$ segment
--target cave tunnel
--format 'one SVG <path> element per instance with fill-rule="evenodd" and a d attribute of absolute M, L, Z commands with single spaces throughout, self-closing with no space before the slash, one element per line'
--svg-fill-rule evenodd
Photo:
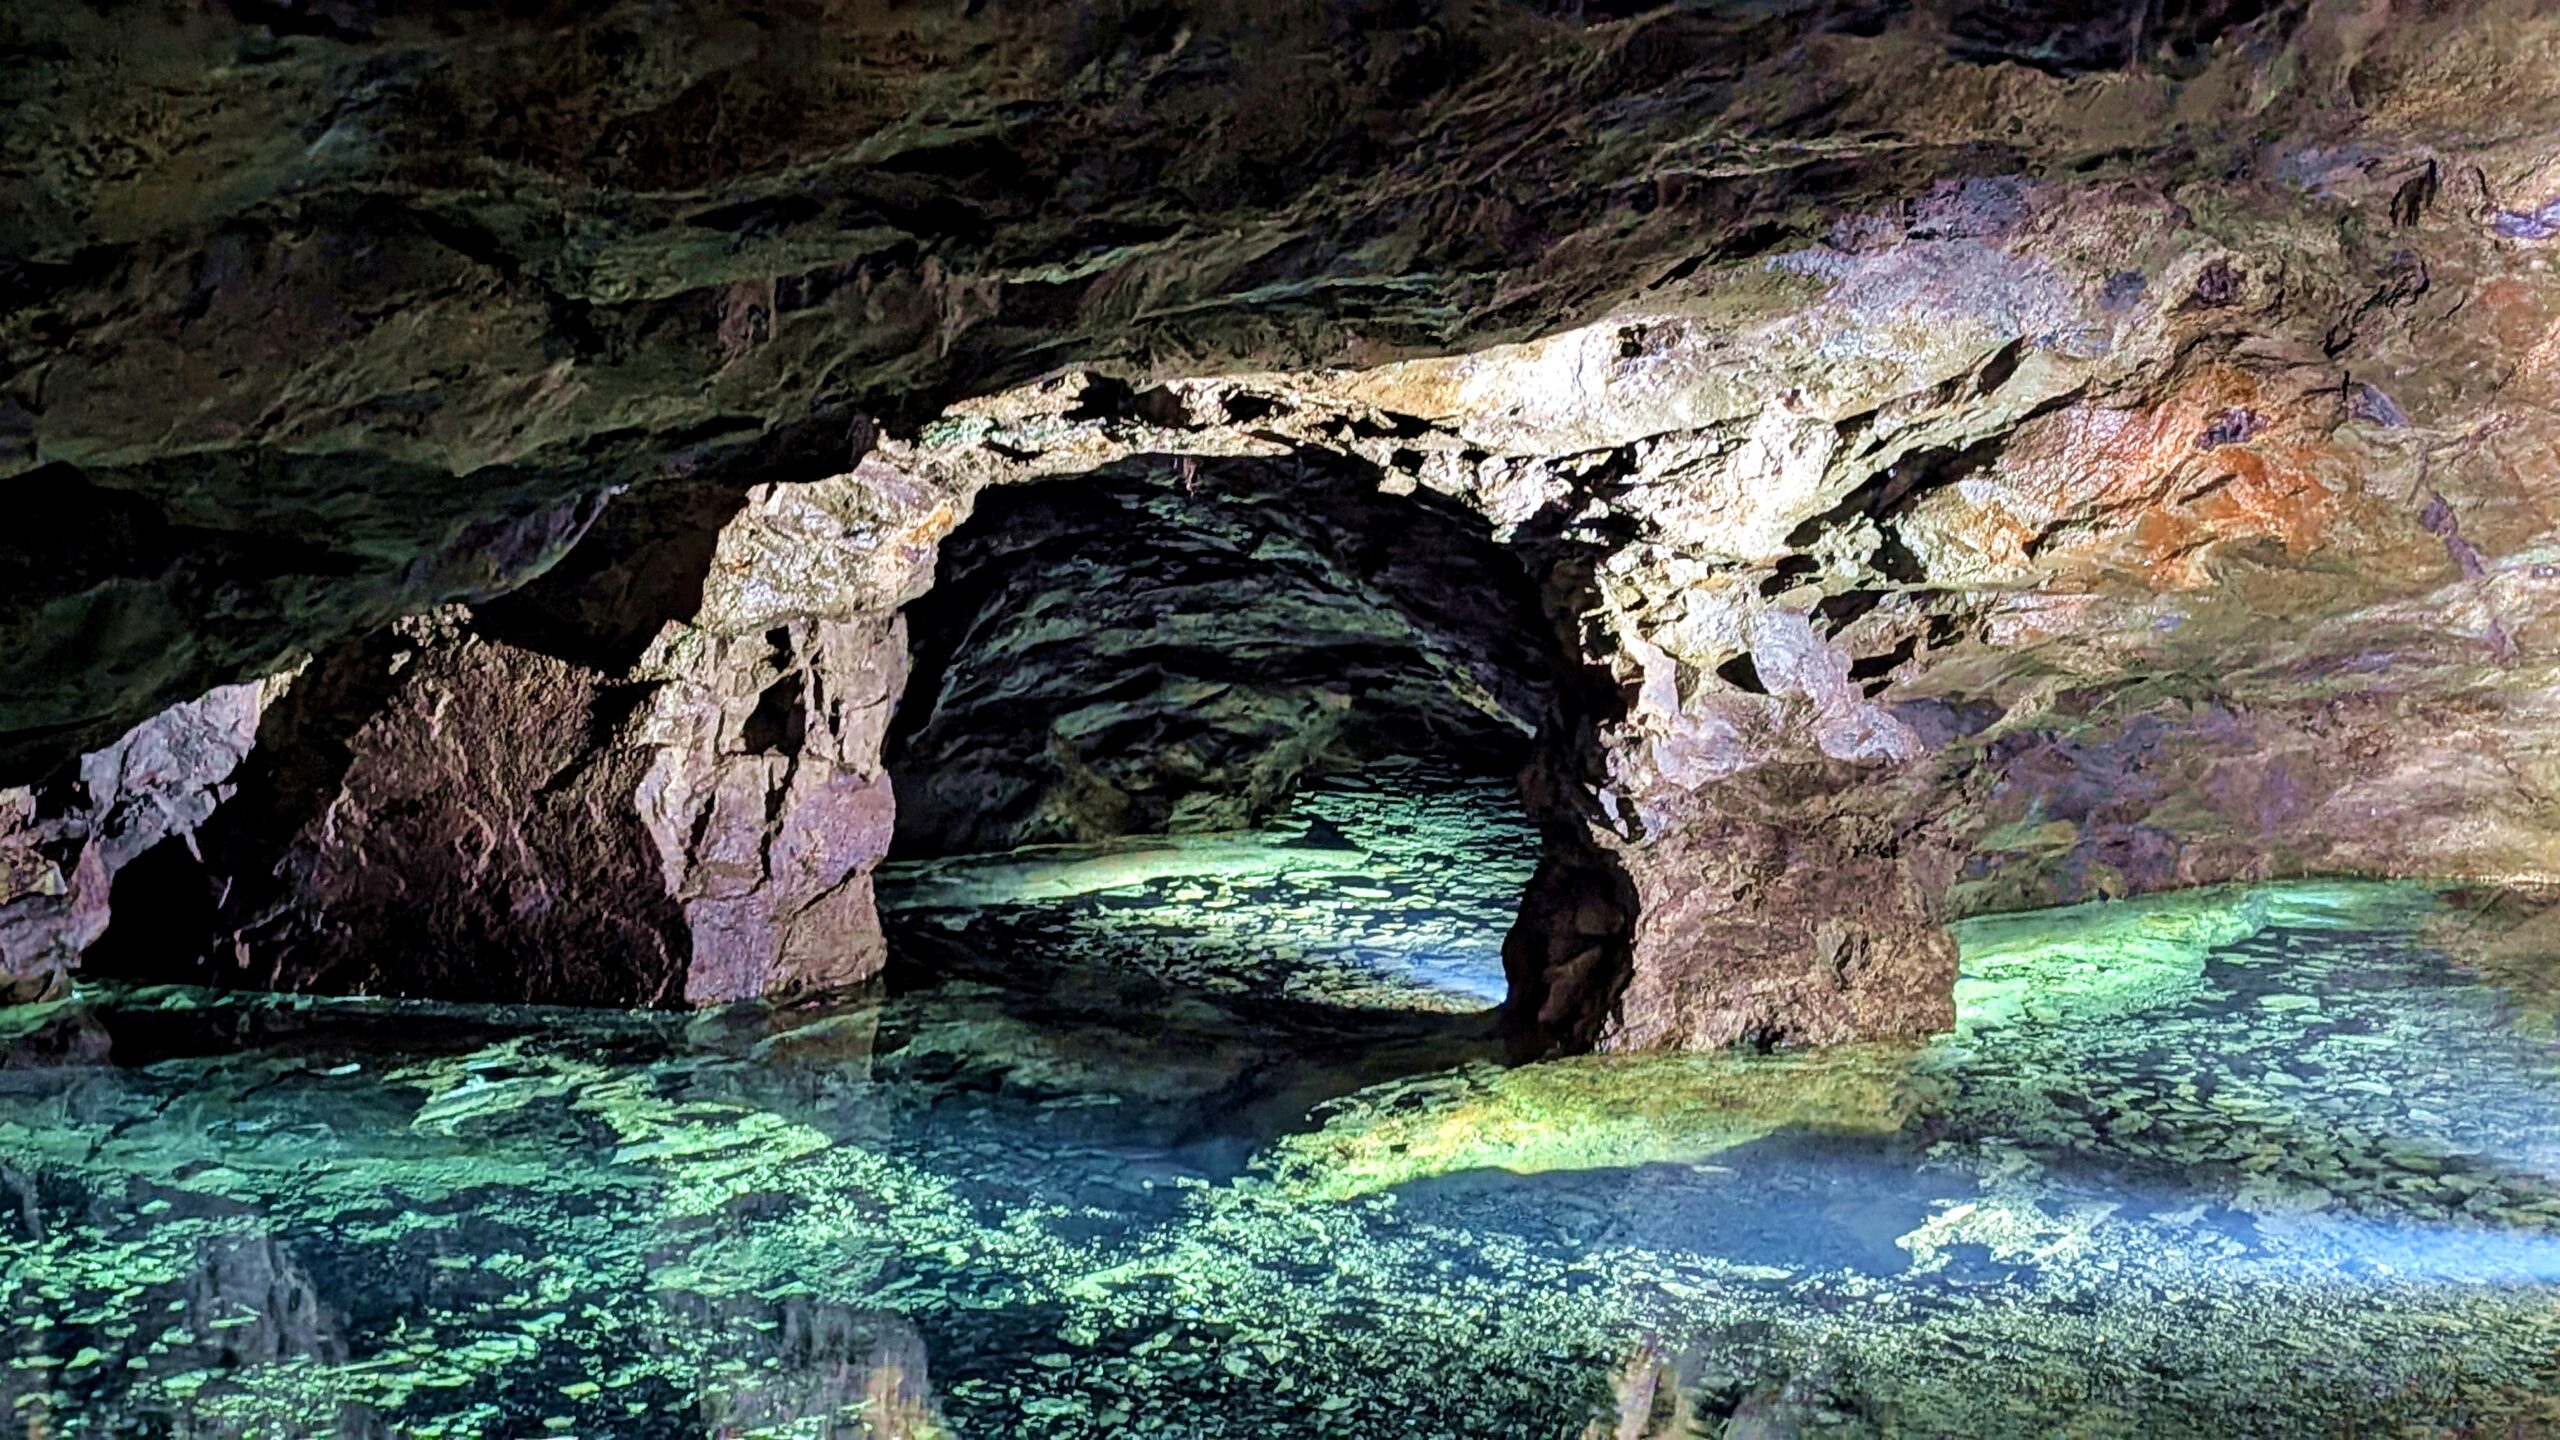
<path fill-rule="evenodd" d="M 1540 845 L 1518 795 L 1521 770 L 1558 722 L 1556 643 L 1527 570 L 1470 509 L 1426 491 L 1383 493 L 1376 472 L 1343 457 L 1301 454 L 1277 458 L 1144 457 L 1077 477 L 989 491 L 941 550 L 934 587 L 906 610 L 913 665 L 885 756 L 899 804 L 896 837 L 882 891 L 897 956 L 964 932 L 980 954 L 998 948 L 1135 963 L 1186 986 L 1370 1008 L 1483 1009 L 1504 999 L 1501 947 Z"/>
<path fill-rule="evenodd" d="M 581 1437 L 585 1440 L 1794 1440 L 2560 1435 L 2560 5 L 2536 0 L 684 0 L 19 0 L 1 5 L 0 456 L 16 545 L 0 549 L 0 1402 L 7 1437 Z"/>

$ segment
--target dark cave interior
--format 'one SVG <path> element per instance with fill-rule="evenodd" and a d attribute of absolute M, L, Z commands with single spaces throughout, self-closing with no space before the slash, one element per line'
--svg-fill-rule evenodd
<path fill-rule="evenodd" d="M 1527 573 L 1471 512 L 1427 492 L 1382 494 L 1375 476 L 1337 458 L 1144 458 L 1085 476 L 987 493 L 942 550 L 934 589 L 906 610 L 915 668 L 886 753 L 900 803 L 896 853 L 905 858 L 1004 850 L 1026 845 L 1242 829 L 1271 818 L 1303 779 L 1393 757 L 1426 758 L 1479 776 L 1515 776 L 1556 711 L 1554 646 Z"/>

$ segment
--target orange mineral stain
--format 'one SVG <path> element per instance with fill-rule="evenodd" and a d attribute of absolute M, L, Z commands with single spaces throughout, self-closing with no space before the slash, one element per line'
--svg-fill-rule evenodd
<path fill-rule="evenodd" d="M 2027 428 L 1992 472 L 1966 539 L 1991 555 L 2018 544 L 2005 533 L 2024 519 L 2046 540 L 2032 551 L 2048 567 L 2132 573 L 2153 589 L 2190 589 L 2209 583 L 2206 559 L 2218 544 L 2271 539 L 2296 556 L 2320 546 L 2342 503 L 2342 493 L 2322 477 L 2342 470 L 2348 459 L 2300 411 L 2300 403 L 2273 400 L 2253 375 L 2225 368 L 2205 371 L 2155 405 L 2143 408 L 2081 407 Z"/>

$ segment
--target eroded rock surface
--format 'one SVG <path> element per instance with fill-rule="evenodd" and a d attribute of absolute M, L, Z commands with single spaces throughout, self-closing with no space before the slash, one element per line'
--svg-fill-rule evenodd
<path fill-rule="evenodd" d="M 52 784 L 0 790 L 0 958 L 0 997 L 39 999 L 62 986 L 78 959 L 105 934 L 111 921 L 111 888 L 119 871 L 157 845 L 194 846 L 194 835 L 232 790 L 232 774 L 253 746 L 262 710 L 290 685 L 290 677 L 221 688 L 150 718 L 109 746 L 82 758 L 74 774 Z"/>
<path fill-rule="evenodd" d="M 1376 477 L 1323 451 L 1281 459 L 1145 457 L 1083 476 L 982 495 L 969 524 L 944 547 L 936 587 L 917 608 L 922 675 L 909 695 L 886 762 L 899 780 L 901 844 L 915 854 L 978 852 L 1131 834 L 1239 829 L 1268 819 L 1306 774 L 1394 756 L 1436 755 L 1502 775 L 1516 770 L 1553 710 L 1554 645 L 1523 568 L 1487 536 L 1483 522 L 1437 496 L 1381 495 Z"/>
<path fill-rule="evenodd" d="M 169 841 L 122 876 L 117 922 L 90 958 L 95 969 L 156 979 L 403 995 L 581 1004 L 666 1003 L 681 991 L 689 947 L 631 800 L 650 755 L 625 737 L 630 700 L 567 662 L 475 636 L 448 613 L 320 657 L 258 724 L 258 753 L 237 777 L 239 793 L 183 847 Z"/>
<path fill-rule="evenodd" d="M 2538 89 L 2532 45 L 2458 15 L 2398 24 L 2213 12 L 2162 51 L 2141 7 L 1970 5 L 1914 22 L 1883 7 L 1680 8 L 1642 16 L 1527 4 L 901 8 L 581 5 L 451 15 L 390 0 L 158 9 L 19 6 L 8 12 L 6 324 L 0 331 L 0 473 L 20 478 L 31 524 L 79 540 L 30 554 L 10 580 L 9 628 L 51 641 L 11 649 L 0 751 L 12 781 L 174 703 L 400 613 L 501 591 L 556 557 L 607 492 L 677 476 L 842 466 L 853 414 L 913 420 L 1082 356 L 1175 372 L 1377 359 L 1530 334 L 1599 315 L 1634 296 L 1702 293 L 1735 262 L 1816 242 L 1845 204 L 1898 206 L 1944 176 L 2099 167 L 2132 176 L 2204 144 L 2178 171 L 2219 181 L 2278 117 L 2317 115 L 2321 141 L 2351 123 L 2348 81 L 2423 125 L 2436 90 L 2495 99 L 2500 126 Z M 1859 220 L 1870 252 L 1917 231 L 1933 259 L 1863 285 L 1877 299 L 1968 265 L 2032 324 L 2073 282 L 1998 249 L 1999 208 Z M 2136 59 L 2130 75 L 2078 74 L 2117 49 Z M 2052 34 L 2113 36 L 2059 53 Z"/>
<path fill-rule="evenodd" d="M 895 824 L 883 749 L 909 664 L 900 619 L 983 490 L 1154 468 L 1348 473 L 1467 512 L 1528 574 L 1562 657 L 1524 793 L 1549 842 L 1510 949 L 1514 1012 L 1536 1044 L 1630 1048 L 1908 1033 L 1946 1024 L 1958 915 L 2236 877 L 2332 872 L 2554 877 L 2560 450 L 2560 19 L 2494 0 L 2418 11 L 2318 6 L 1787 8 L 1233 6 L 650 14 L 619 5 L 457 19 L 386 4 L 13 14 L 7 323 L 0 325 L 0 461 L 49 544 L 0 569 L 0 761 L 38 797 L 163 707 L 385 639 L 391 617 L 469 600 L 471 616 L 319 731 L 268 714 L 250 765 L 305 777 L 237 862 L 304 935 L 373 915 L 452 924 L 485 952 L 570 931 L 593 939 L 547 974 L 619 1000 L 712 999 L 859 978 L 880 964 L 867 880 Z M 77 883 L 99 792 L 18 807 L 7 971 L 48 976 L 95 935 L 97 885 Z M 128 885 L 191 873 L 193 819 L 134 835 Z M 222 962 L 277 984 L 348 975 L 253 942 Z"/>

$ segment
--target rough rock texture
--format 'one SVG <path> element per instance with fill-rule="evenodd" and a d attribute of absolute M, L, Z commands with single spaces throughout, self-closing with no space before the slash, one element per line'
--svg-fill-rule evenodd
<path fill-rule="evenodd" d="M 445 615 L 322 657 L 258 725 L 258 755 L 238 773 L 238 793 L 184 850 L 168 841 L 121 876 L 121 893 L 137 897 L 90 958 L 93 968 L 157 979 L 573 1004 L 666 1003 L 681 990 L 689 945 L 631 800 L 651 755 L 620 733 L 629 704 L 564 662 L 473 636 Z"/>
<path fill-rule="evenodd" d="M 609 491 L 677 476 L 841 467 L 856 412 L 910 420 L 1084 355 L 1174 371 L 1382 357 L 1540 331 L 1822 232 L 1828 202 L 1920 194 L 1938 175 L 2066 168 L 2089 157 L 2122 174 L 2229 132 L 2189 173 L 2219 176 L 2276 98 L 2342 105 L 2347 81 L 2388 83 L 2389 63 L 2356 64 L 2374 22 L 2344 15 L 2278 53 L 2294 17 L 2283 11 L 2189 60 L 2236 11 L 2145 36 L 2139 8 L 1982 4 L 1901 24 L 1890 7 L 1681 8 L 1639 17 L 1510 3 L 967 6 L 566 4 L 453 11 L 395 0 L 221 1 L 197 7 L 15 5 L 6 14 L 0 248 L 0 474 L 17 478 L 25 522 L 79 541 L 30 555 L 10 573 L 4 623 L 26 637 L 0 673 L 0 780 L 100 744 L 152 711 L 399 613 L 500 591 L 555 558 Z M 2068 76 L 2120 50 L 2198 78 Z M 2401 54 L 2427 61 L 2443 20 L 2410 23 Z M 2481 35 L 2483 59 L 2531 76 L 2529 57 Z"/>
<path fill-rule="evenodd" d="M 694 959 L 684 993 L 693 1001 L 724 999 L 856 981 L 877 973 L 884 954 L 868 873 L 888 849 L 894 813 L 893 793 L 878 756 L 905 672 L 903 638 L 896 617 L 845 620 L 793 617 L 752 634 L 685 632 L 656 654 L 671 679 L 659 690 L 648 728 L 656 756 L 637 793 L 670 891 L 683 900 Z"/>
<path fill-rule="evenodd" d="M 556 773 L 632 782 L 610 827 L 538 822 L 538 783 L 492 831 L 654 851 L 647 891 L 607 908 L 681 915 L 621 993 L 700 999 L 852 978 L 879 963 L 866 885 L 893 825 L 881 750 L 907 661 L 897 622 L 981 489 L 1161 459 L 1350 467 L 1468 508 L 1527 567 L 1568 659 L 1526 791 L 1549 845 L 1510 951 L 1515 1015 L 1534 1044 L 1614 1047 L 1825 1040 L 1944 1024 L 1957 914 L 2229 877 L 2339 870 L 2555 879 L 2551 705 L 2560 693 L 2560 282 L 2560 20 L 2534 4 L 1544 8 L 1523 4 L 641 8 L 594 3 L 468 15 L 336 0 L 328 4 L 12 12 L 0 147 L 16 202 L 0 235 L 0 463 L 43 545 L 1 564 L 0 777 L 47 786 L 160 708 L 268 674 L 448 599 L 483 601 L 444 657 L 381 693 L 380 752 L 497 766 L 500 743 L 435 730 L 424 688 L 469 670 L 464 718 L 630 705 Z M 437 839 L 384 851 L 471 876 L 479 850 Z M 13 976 L 59 969 L 11 943 Z"/>
<path fill-rule="evenodd" d="M 194 846 L 194 834 L 232 790 L 231 777 L 254 743 L 263 709 L 290 684 L 290 677 L 222 688 L 154 716 L 103 749 L 83 757 L 74 774 L 55 784 L 0 789 L 0 958 L 0 998 L 42 999 L 62 983 L 82 954 L 99 941 L 110 924 L 112 885 L 119 871 L 158 845 Z"/>
<path fill-rule="evenodd" d="M 1499 775 L 1514 772 L 1552 710 L 1553 645 L 1524 570 L 1465 512 L 1433 496 L 1382 496 L 1376 479 L 1321 453 L 1284 460 L 1161 458 L 979 498 L 972 519 L 945 544 L 934 590 L 912 608 L 920 670 L 885 758 L 899 785 L 899 843 L 910 854 L 965 853 L 1138 833 L 1238 829 L 1269 817 L 1305 773 L 1396 755 L 1437 755 Z"/>

